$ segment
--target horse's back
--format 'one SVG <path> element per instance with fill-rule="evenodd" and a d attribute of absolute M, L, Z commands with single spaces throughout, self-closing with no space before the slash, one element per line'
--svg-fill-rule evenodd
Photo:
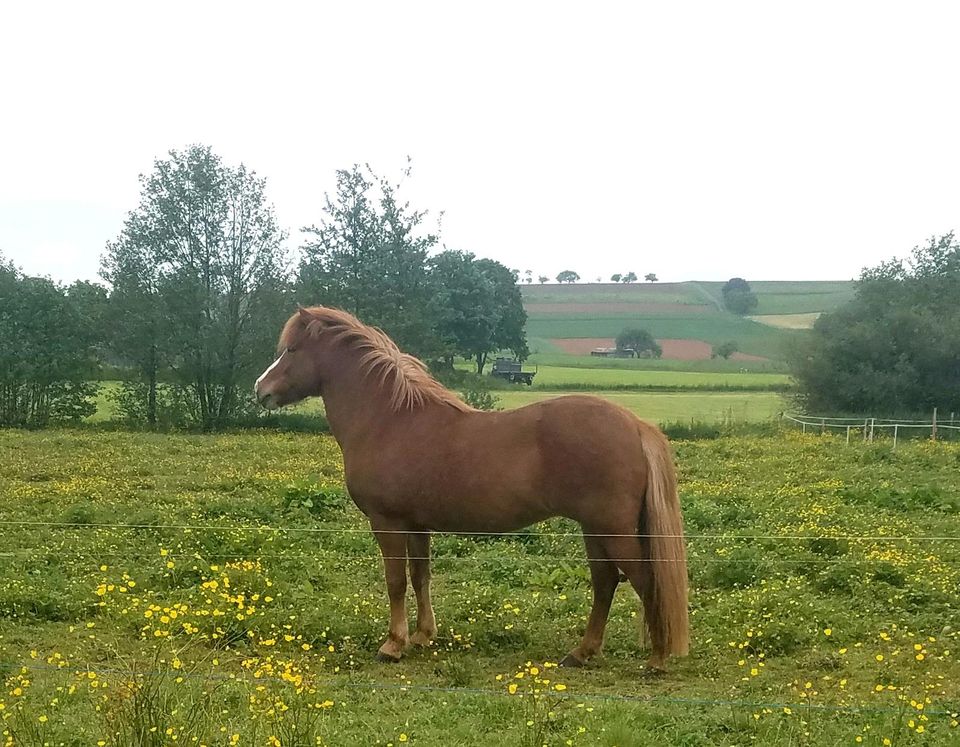
<path fill-rule="evenodd" d="M 436 529 L 493 531 L 495 527 L 518 528 L 555 514 L 584 521 L 586 505 L 595 500 L 638 499 L 645 474 L 640 435 L 641 421 L 628 411 L 604 399 L 589 395 L 566 395 L 508 411 L 488 412 L 438 412 L 432 417 L 412 418 L 404 429 L 366 455 L 356 467 L 362 474 L 348 475 L 351 492 L 363 509 L 366 502 L 399 512 L 413 511 L 417 522 Z"/>

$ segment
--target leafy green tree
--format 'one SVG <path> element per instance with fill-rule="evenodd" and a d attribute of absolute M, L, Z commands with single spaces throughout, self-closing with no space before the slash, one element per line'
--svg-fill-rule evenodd
<path fill-rule="evenodd" d="M 439 237 L 422 231 L 428 213 L 413 209 L 398 197 L 399 186 L 377 176 L 369 167 L 355 167 L 338 171 L 336 195 L 327 195 L 320 224 L 303 229 L 310 238 L 304 246 L 298 277 L 298 295 L 307 303 L 321 303 L 349 310 L 367 323 L 381 327 L 403 348 L 423 357 L 437 353 L 437 341 L 432 335 L 432 288 L 429 282 L 426 259 Z M 409 166 L 402 175 L 410 176 Z"/>
<path fill-rule="evenodd" d="M 637 276 L 632 270 L 622 277 L 622 282 L 626 284 L 636 282 Z"/>
<path fill-rule="evenodd" d="M 538 281 L 541 285 L 546 283 L 549 279 L 550 278 L 544 275 L 540 275 L 539 277 L 538 275 Z"/>
<path fill-rule="evenodd" d="M 163 355 L 161 346 L 166 323 L 159 293 L 160 266 L 150 249 L 140 238 L 147 231 L 141 220 L 146 216 L 135 210 L 128 215 L 124 229 L 117 241 L 109 242 L 101 261 L 100 275 L 111 287 L 105 318 L 107 346 L 119 364 L 133 367 L 136 377 L 121 384 L 123 390 L 121 413 L 129 419 L 155 425 L 158 420 L 158 388 Z"/>
<path fill-rule="evenodd" d="M 623 276 L 621 273 L 616 273 L 612 275 L 611 274 L 610 280 L 615 283 L 619 283 L 621 280 Z"/>
<path fill-rule="evenodd" d="M 722 288 L 722 295 L 724 304 L 728 311 L 742 316 L 748 314 L 758 306 L 758 299 L 750 287 L 748 282 L 742 278 L 734 277 L 727 281 Z"/>
<path fill-rule="evenodd" d="M 96 411 L 92 399 L 98 387 L 92 380 L 95 373 L 93 350 L 96 332 L 85 315 L 87 307 L 75 297 L 72 301 L 64 288 L 48 279 L 24 276 L 0 255 L 0 425 L 44 425 L 51 421 L 84 418 Z"/>
<path fill-rule="evenodd" d="M 532 274 L 532 270 L 528 269 L 524 271 L 524 283 L 528 284 L 532 284 L 533 280 Z"/>
<path fill-rule="evenodd" d="M 863 271 L 856 284 L 856 296 L 841 308 L 820 315 L 811 334 L 795 347 L 790 358 L 802 401 L 808 411 L 862 413 L 872 415 L 928 412 L 937 406 L 946 411 L 960 410 L 960 307 L 955 303 L 960 293 L 960 246 L 951 232 L 914 249 L 909 260 L 893 260 Z"/>
<path fill-rule="evenodd" d="M 654 273 L 649 273 L 644 276 L 645 281 L 650 282 L 658 282 L 658 278 L 656 274 Z"/>
<path fill-rule="evenodd" d="M 738 344 L 734 341 L 728 341 L 712 347 L 711 357 L 715 358 L 719 357 L 725 359 L 729 359 L 731 355 L 738 351 Z"/>
<path fill-rule="evenodd" d="M 618 350 L 625 350 L 630 349 L 634 350 L 638 357 L 647 357 L 660 358 L 662 354 L 662 349 L 653 336 L 648 330 L 641 328 L 626 328 L 617 335 L 615 344 Z"/>
<path fill-rule="evenodd" d="M 489 259 L 477 259 L 470 253 L 449 250 L 432 257 L 429 263 L 431 278 L 435 292 L 435 311 L 437 335 L 441 341 L 445 357 L 450 364 L 454 355 L 460 355 L 475 361 L 478 375 L 483 373 L 489 353 L 507 349 L 523 360 L 528 354 L 524 328 L 526 317 L 515 273 L 499 263 Z"/>
<path fill-rule="evenodd" d="M 525 331 L 527 318 L 518 284 L 517 274 L 500 263 L 492 259 L 482 258 L 475 261 L 480 271 L 491 284 L 498 315 L 492 338 L 492 348 L 487 352 L 494 352 L 498 350 L 508 350 L 521 360 L 525 360 L 529 355 Z M 483 363 L 478 360 L 478 373 L 483 374 Z"/>
<path fill-rule="evenodd" d="M 563 270 L 556 277 L 557 283 L 572 283 L 580 281 L 580 276 L 576 272 L 568 270 Z"/>
<path fill-rule="evenodd" d="M 154 378 L 153 393 L 160 357 L 188 393 L 191 418 L 206 428 L 219 428 L 250 406 L 246 392 L 272 351 L 278 328 L 287 314 L 287 262 L 273 208 L 265 200 L 265 181 L 244 166 L 226 167 L 209 147 L 196 145 L 182 151 L 170 151 L 168 159 L 155 161 L 153 172 L 141 178 L 141 203 L 128 217 L 120 237 L 108 247 L 102 262 L 104 278 L 114 285 L 118 310 L 141 309 L 117 346 Z M 145 333 L 141 344 L 130 339 L 136 332 Z"/>

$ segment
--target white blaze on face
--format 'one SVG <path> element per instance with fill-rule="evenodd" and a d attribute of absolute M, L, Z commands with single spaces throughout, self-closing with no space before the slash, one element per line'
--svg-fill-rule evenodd
<path fill-rule="evenodd" d="M 281 354 L 259 377 L 256 381 L 255 386 L 255 392 L 259 389 L 260 385 L 265 378 L 281 361 L 286 354 L 288 350 L 284 350 Z"/>

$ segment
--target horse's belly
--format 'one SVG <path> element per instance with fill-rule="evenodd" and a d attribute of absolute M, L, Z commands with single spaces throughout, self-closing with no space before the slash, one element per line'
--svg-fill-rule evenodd
<path fill-rule="evenodd" d="M 525 502 L 507 501 L 501 500 L 442 502 L 438 501 L 415 512 L 418 524 L 427 529 L 443 532 L 481 533 L 485 532 L 498 533 L 515 531 L 526 527 L 550 517 L 553 513 L 538 502 Z"/>

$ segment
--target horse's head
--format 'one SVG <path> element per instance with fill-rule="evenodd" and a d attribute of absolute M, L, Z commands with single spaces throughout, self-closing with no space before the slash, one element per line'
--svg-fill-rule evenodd
<path fill-rule="evenodd" d="M 321 375 L 319 368 L 319 356 L 314 348 L 319 344 L 318 340 L 307 332 L 307 326 L 314 320 L 309 311 L 301 308 L 287 322 L 281 335 L 277 358 L 257 379 L 254 390 L 258 402 L 265 408 L 271 410 L 288 405 L 319 394 Z"/>

